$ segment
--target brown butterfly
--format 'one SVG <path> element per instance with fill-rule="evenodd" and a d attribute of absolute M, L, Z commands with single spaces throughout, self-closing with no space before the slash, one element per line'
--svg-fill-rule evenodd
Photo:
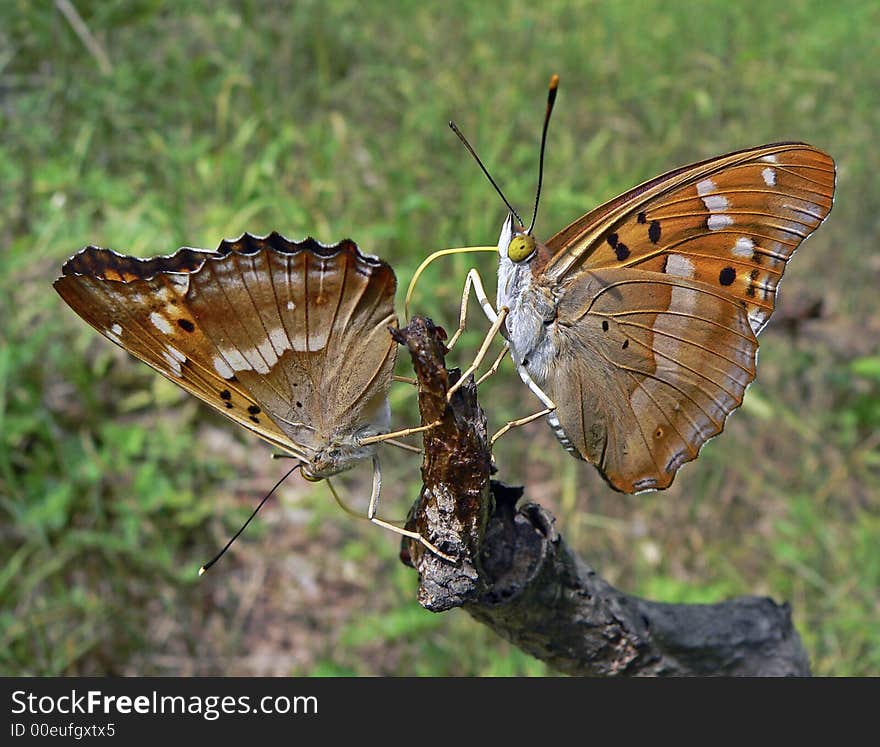
<path fill-rule="evenodd" d="M 629 493 L 669 487 L 681 465 L 696 458 L 703 444 L 722 431 L 727 416 L 742 403 L 745 388 L 756 376 L 757 336 L 774 310 L 778 283 L 795 248 L 818 227 L 832 209 L 836 167 L 829 155 L 804 143 L 782 142 L 746 149 L 670 171 L 639 186 L 580 217 L 544 244 L 534 239 L 531 227 L 515 226 L 512 207 L 498 242 L 497 317 L 492 311 L 475 270 L 468 276 L 461 325 L 469 286 L 473 286 L 495 328 L 501 328 L 521 377 L 546 406 L 541 412 L 507 425 L 501 432 L 545 413 L 558 439 L 573 455 L 594 463 L 613 489 Z M 545 122 L 542 148 L 559 78 L 553 77 Z"/>
<path fill-rule="evenodd" d="M 379 483 L 376 443 L 423 429 L 389 433 L 390 413 L 388 394 L 398 349 L 387 329 L 398 325 L 393 305 L 397 282 L 392 267 L 378 258 L 362 254 L 351 239 L 327 247 L 312 239 L 294 243 L 275 232 L 263 238 L 245 234 L 233 241 L 223 241 L 216 251 L 182 248 L 170 256 L 141 259 L 90 246 L 67 261 L 53 287 L 82 318 L 111 340 L 216 410 L 302 462 L 302 475 L 314 481 L 340 473 L 362 458 L 374 459 L 374 492 L 370 502 L 369 519 L 412 538 L 423 539 L 375 517 Z"/>

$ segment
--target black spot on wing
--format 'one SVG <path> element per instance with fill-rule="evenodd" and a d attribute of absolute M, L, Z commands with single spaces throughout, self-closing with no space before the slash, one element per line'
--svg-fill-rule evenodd
<path fill-rule="evenodd" d="M 188 333 L 192 333 L 195 329 L 195 326 L 192 321 L 187 319 L 181 318 L 177 320 L 178 325 L 185 331 Z"/>
<path fill-rule="evenodd" d="M 630 250 L 624 243 L 620 242 L 615 246 L 615 251 L 618 261 L 623 261 L 627 259 L 630 255 Z"/>
<path fill-rule="evenodd" d="M 719 276 L 719 283 L 724 286 L 728 286 L 732 284 L 736 277 L 736 270 L 732 267 L 725 267 L 720 271 Z"/>
<path fill-rule="evenodd" d="M 653 244 L 657 244 L 659 242 L 661 235 L 661 229 L 660 222 L 656 220 L 652 220 L 648 230 L 648 235 L 649 239 Z"/>

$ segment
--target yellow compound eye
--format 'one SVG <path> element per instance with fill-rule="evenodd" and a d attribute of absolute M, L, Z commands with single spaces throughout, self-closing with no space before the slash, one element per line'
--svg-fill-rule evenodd
<path fill-rule="evenodd" d="M 508 248 L 508 258 L 515 263 L 519 263 L 524 261 L 532 256 L 536 249 L 536 244 L 535 240 L 531 235 L 525 234 L 517 234 L 510 242 Z"/>

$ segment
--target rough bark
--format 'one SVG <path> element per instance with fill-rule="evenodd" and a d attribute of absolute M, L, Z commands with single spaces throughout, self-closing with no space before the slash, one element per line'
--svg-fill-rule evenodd
<path fill-rule="evenodd" d="M 568 548 L 555 526 L 555 519 L 545 509 L 523 498 L 523 490 L 490 480 L 491 462 L 484 415 L 479 406 L 473 381 L 466 382 L 447 405 L 446 391 L 459 375 L 444 368 L 445 334 L 426 319 L 415 317 L 409 326 L 393 334 L 409 349 L 419 384 L 419 404 L 423 423 L 437 423 L 426 435 L 422 470 L 423 490 L 411 510 L 407 526 L 417 531 L 459 562 L 453 564 L 426 550 L 419 542 L 403 540 L 401 559 L 418 570 L 420 578 L 419 602 L 432 612 L 461 607 L 512 643 L 564 673 L 576 675 L 700 675 L 809 676 L 809 660 L 791 620 L 790 607 L 767 598 L 746 596 L 714 604 L 695 605 L 658 603 L 625 594 L 604 581 L 592 567 Z"/>

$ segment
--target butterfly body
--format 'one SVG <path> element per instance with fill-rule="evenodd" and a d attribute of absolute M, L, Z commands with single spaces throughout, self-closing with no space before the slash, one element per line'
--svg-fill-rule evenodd
<path fill-rule="evenodd" d="M 669 172 L 593 210 L 541 244 L 507 218 L 500 235 L 497 306 L 509 308 L 505 330 L 513 360 L 557 406 L 547 418 L 563 446 L 577 456 L 594 463 L 611 486 L 625 493 L 669 487 L 680 465 L 695 458 L 706 441 L 722 431 L 726 417 L 741 404 L 746 387 L 755 377 L 757 337 L 775 307 L 776 290 L 788 259 L 831 210 L 835 177 L 834 162 L 824 153 L 803 143 L 778 143 L 733 153 Z"/>
<path fill-rule="evenodd" d="M 545 380 L 556 354 L 557 344 L 554 333 L 550 328 L 556 318 L 558 299 L 552 287 L 539 275 L 535 275 L 533 262 L 513 262 L 508 256 L 508 247 L 515 234 L 512 216 L 507 216 L 499 240 L 499 259 L 497 301 L 497 308 L 505 307 L 509 310 L 506 326 L 506 336 L 510 345 L 512 358 L 517 365 L 523 365 L 538 380 Z"/>
<path fill-rule="evenodd" d="M 387 328 L 396 324 L 393 302 L 397 282 L 391 267 L 377 258 L 362 254 L 351 240 L 327 247 L 311 239 L 295 243 L 275 233 L 263 238 L 245 234 L 235 241 L 224 241 L 216 251 L 182 248 L 173 255 L 144 260 L 93 247 L 87 247 L 66 262 L 54 287 L 67 303 L 100 333 L 224 415 L 303 462 L 303 474 L 313 480 L 334 475 L 375 454 L 377 444 L 360 444 L 361 439 L 389 431 L 390 409 L 387 398 L 397 350 Z"/>

